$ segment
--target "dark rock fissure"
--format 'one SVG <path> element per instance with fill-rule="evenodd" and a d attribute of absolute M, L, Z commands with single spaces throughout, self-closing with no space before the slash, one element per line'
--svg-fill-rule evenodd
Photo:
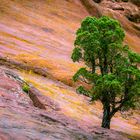
<path fill-rule="evenodd" d="M 90 15 L 91 14 L 92 16 L 101 17 L 102 15 L 102 13 L 98 5 L 98 4 L 91 0 L 80 0 L 83 5 L 84 5 Z"/>
<path fill-rule="evenodd" d="M 29 91 L 29 96 L 32 101 L 33 101 L 33 105 L 36 107 L 40 108 L 41 109 L 46 109 L 45 106 L 38 98 L 30 89 Z"/>

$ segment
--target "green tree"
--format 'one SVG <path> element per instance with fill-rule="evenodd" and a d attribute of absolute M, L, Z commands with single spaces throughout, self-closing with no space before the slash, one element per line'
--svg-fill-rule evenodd
<path fill-rule="evenodd" d="M 81 26 L 76 33 L 76 39 L 74 43 L 75 47 L 72 54 L 71 59 L 75 62 L 83 61 L 85 63 L 85 67 L 79 69 L 73 77 L 74 81 L 80 80 L 90 85 L 88 89 L 83 86 L 78 87 L 77 92 L 85 95 L 91 97 L 91 101 L 100 100 L 103 106 L 103 112 L 102 127 L 110 129 L 110 123 L 112 118 L 116 112 L 121 111 L 127 110 L 131 108 L 135 108 L 140 100 L 140 71 L 138 67 L 138 63 L 140 63 L 140 55 L 130 50 L 127 45 L 124 45 L 123 42 L 125 34 L 118 21 L 105 16 L 98 18 L 92 17 L 87 17 L 82 21 Z"/>

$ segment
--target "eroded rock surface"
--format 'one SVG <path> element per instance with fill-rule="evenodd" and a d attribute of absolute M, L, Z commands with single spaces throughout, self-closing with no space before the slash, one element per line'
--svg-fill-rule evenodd
<path fill-rule="evenodd" d="M 119 20 L 126 31 L 126 41 L 134 51 L 140 52 L 139 45 L 140 47 L 139 35 L 140 28 L 138 23 L 135 24 L 127 19 L 125 15 L 126 9 L 130 9 L 129 15 L 138 11 L 138 7 L 129 2 L 122 3 L 121 1 L 115 2 L 108 0 L 103 0 L 99 3 L 96 3 L 92 0 L 21 0 L 0 0 L 0 64 L 7 66 L 11 68 L 15 68 L 19 70 L 18 72 L 30 83 L 32 83 L 36 88 L 32 86 L 28 95 L 23 92 L 21 87 L 23 81 L 15 73 L 7 71 L 1 74 L 1 78 L 0 85 L 1 83 L 0 110 L 0 139 L 35 139 L 46 139 L 44 140 L 55 139 L 69 140 L 78 139 L 109 139 L 120 140 L 124 138 L 112 130 L 108 131 L 94 126 L 100 126 L 102 115 L 102 109 L 100 104 L 95 105 L 93 104 L 89 104 L 89 100 L 85 97 L 76 94 L 74 88 L 67 85 L 73 85 L 72 80 L 72 76 L 83 64 L 74 64 L 71 60 L 70 56 L 73 48 L 73 44 L 76 30 L 80 25 L 82 19 L 90 14 L 98 17 L 104 14 L 115 18 Z M 121 115 L 117 114 L 112 121 L 111 127 L 112 129 L 126 133 L 132 137 L 135 136 L 139 138 L 140 127 L 139 122 L 139 115 L 134 113 L 134 118 L 122 119 Z M 113 5 L 116 10 L 111 9 Z M 60 85 L 59 81 L 63 82 Z M 37 91 L 40 90 L 41 94 Z"/>
<path fill-rule="evenodd" d="M 10 71 L 0 69 L 0 139 L 3 140 L 13 140 L 11 139 L 18 140 L 54 140 L 83 140 L 108 139 L 117 140 L 123 139 L 125 140 L 126 138 L 121 136 L 119 133 L 112 131 L 107 131 L 103 129 L 95 128 L 93 128 L 92 133 L 87 132 L 84 130 L 82 130 L 76 121 L 72 119 L 67 117 L 59 112 L 59 111 L 55 109 L 57 105 L 50 99 L 45 96 L 41 95 L 38 90 L 32 87 L 31 88 L 29 92 L 36 98 L 33 98 L 26 93 L 22 91 L 22 84 L 23 80 L 17 75 Z M 40 105 L 36 104 L 36 108 L 33 103 L 37 101 L 37 98 L 43 106 L 44 104 L 44 109 L 40 109 Z M 46 104 L 48 108 L 45 108 Z M 116 139 L 116 135 L 118 138 Z"/>
<path fill-rule="evenodd" d="M 4 140 L 17 139 L 24 139 L 22 140 L 31 139 L 47 140 L 52 139 L 82 139 L 90 139 L 93 137 L 91 136 L 86 135 L 82 134 L 82 131 L 77 130 L 73 130 L 67 127 L 67 123 L 59 120 L 63 118 L 62 117 L 58 117 L 54 114 L 46 110 L 46 111 L 39 109 L 38 108 L 33 106 L 33 102 L 32 101 L 27 94 L 23 92 L 20 84 L 17 80 L 12 77 L 8 77 L 7 72 L 0 70 L 0 90 L 1 88 L 0 95 L 0 139 Z M 30 89 L 32 90 L 31 94 L 33 95 L 35 91 L 35 88 L 34 90 Z M 47 104 L 47 102 L 51 102 L 51 100 L 49 100 L 45 103 Z M 36 101 L 36 99 L 32 98 L 34 100 Z M 39 97 L 39 92 L 38 95 Z"/>
<path fill-rule="evenodd" d="M 140 7 L 140 1 L 138 0 L 130 0 L 131 2 Z"/>

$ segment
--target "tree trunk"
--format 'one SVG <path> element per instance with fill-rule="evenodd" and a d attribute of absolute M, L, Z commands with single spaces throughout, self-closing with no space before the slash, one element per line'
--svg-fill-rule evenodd
<path fill-rule="evenodd" d="M 100 125 L 104 128 L 110 129 L 110 123 L 111 119 L 110 112 L 110 106 L 104 106 L 104 110 L 103 114 L 102 125 Z"/>

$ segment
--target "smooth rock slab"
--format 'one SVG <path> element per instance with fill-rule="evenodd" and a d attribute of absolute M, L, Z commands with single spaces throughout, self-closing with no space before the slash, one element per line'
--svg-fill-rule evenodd
<path fill-rule="evenodd" d="M 10 76 L 6 74 L 6 71 L 0 69 L 0 140 L 108 140 L 106 139 L 115 140 L 125 140 L 126 138 L 121 136 L 119 133 L 113 131 L 109 131 L 104 129 L 98 128 L 94 128 L 92 129 L 92 133 L 86 131 L 80 128 L 80 125 L 74 120 L 65 116 L 58 111 L 60 110 L 55 107 L 53 108 L 51 107 L 57 105 L 49 99 L 45 99 L 46 97 L 42 95 L 34 88 L 30 94 L 34 94 L 35 95 L 37 99 L 38 97 L 41 103 L 41 100 L 43 105 L 48 107 L 41 109 L 37 106 L 35 108 L 32 97 L 31 99 L 28 94 L 22 91 L 21 80 L 19 80 L 18 76 Z M 44 104 L 45 102 L 46 100 L 46 104 Z"/>

